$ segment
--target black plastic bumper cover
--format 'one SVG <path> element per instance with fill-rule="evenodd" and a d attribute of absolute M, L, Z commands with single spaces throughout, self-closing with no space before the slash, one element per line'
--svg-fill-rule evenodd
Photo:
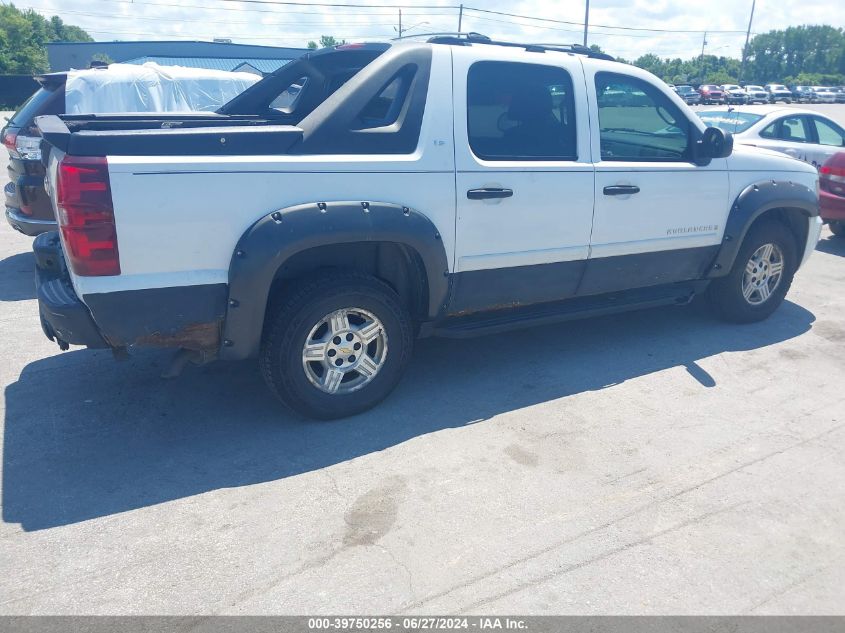
<path fill-rule="evenodd" d="M 100 333 L 87 308 L 76 295 L 69 279 L 58 234 L 56 231 L 40 234 L 34 241 L 33 246 L 36 263 L 36 288 L 42 328 L 45 334 L 50 340 L 54 340 L 64 349 L 67 344 L 82 345 L 94 348 L 105 348 L 109 346 Z"/>

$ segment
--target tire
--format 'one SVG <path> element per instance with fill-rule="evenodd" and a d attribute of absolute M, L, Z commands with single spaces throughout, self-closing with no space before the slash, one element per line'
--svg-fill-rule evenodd
<path fill-rule="evenodd" d="M 778 221 L 765 220 L 752 226 L 740 248 L 730 273 L 726 276 L 713 280 L 708 289 L 708 297 L 717 314 L 726 321 L 737 323 L 751 323 L 766 319 L 781 305 L 791 285 L 798 263 L 795 240 L 788 228 Z M 764 268 L 760 259 L 767 251 L 760 251 L 767 245 L 772 247 L 770 258 Z M 780 275 L 776 280 L 774 274 L 769 274 L 779 260 L 781 266 Z M 743 291 L 751 289 L 750 297 L 746 298 Z"/>
<path fill-rule="evenodd" d="M 832 221 L 829 223 L 829 227 L 834 236 L 841 237 L 845 237 L 845 223 L 838 221 Z"/>
<path fill-rule="evenodd" d="M 350 416 L 370 409 L 388 396 L 398 383 L 410 359 L 414 341 L 412 319 L 394 290 L 381 281 L 365 273 L 323 273 L 303 280 L 269 312 L 264 328 L 259 359 L 261 372 L 271 391 L 292 410 L 306 417 L 329 420 Z M 309 353 L 317 360 L 307 361 L 305 344 L 309 342 Z M 343 364 L 342 368 L 335 368 L 332 363 Z"/>

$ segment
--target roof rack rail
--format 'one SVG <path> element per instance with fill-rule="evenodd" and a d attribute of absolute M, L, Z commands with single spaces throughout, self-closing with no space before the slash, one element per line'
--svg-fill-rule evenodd
<path fill-rule="evenodd" d="M 393 41 L 400 40 L 426 38 L 427 43 L 448 43 L 440 40 L 453 40 L 462 42 L 469 41 L 476 41 L 480 43 L 490 41 L 490 38 L 482 34 L 475 32 L 456 32 L 423 32 L 392 38 Z"/>
<path fill-rule="evenodd" d="M 394 38 L 396 40 L 426 38 L 425 42 L 432 43 L 462 46 L 481 44 L 519 48 L 532 52 L 544 52 L 549 51 L 564 52 L 587 56 L 591 58 L 615 61 L 613 57 L 605 53 L 594 50 L 579 44 L 564 44 L 556 43 L 550 44 L 542 43 L 534 44 L 495 40 L 478 32 L 439 32 L 437 33 L 420 33 Z"/>

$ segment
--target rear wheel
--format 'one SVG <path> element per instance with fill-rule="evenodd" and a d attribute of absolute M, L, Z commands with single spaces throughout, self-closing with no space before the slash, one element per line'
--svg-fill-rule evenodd
<path fill-rule="evenodd" d="M 838 237 L 845 237 L 845 223 L 838 221 L 831 221 L 829 224 L 830 229 L 833 234 Z"/>
<path fill-rule="evenodd" d="M 708 290 L 709 297 L 716 311 L 726 320 L 739 323 L 748 323 L 763 320 L 772 314 L 782 303 L 791 284 L 797 265 L 796 249 L 793 236 L 783 224 L 775 221 L 766 221 L 752 227 L 740 249 L 732 269 L 728 275 L 713 281 Z"/>
<path fill-rule="evenodd" d="M 387 284 L 371 276 L 358 273 L 322 274 L 303 283 L 269 315 L 262 342 L 260 365 L 265 380 L 276 396 L 293 410 L 307 417 L 331 419 L 349 416 L 369 409 L 386 397 L 397 384 L 410 358 L 413 342 L 413 330 L 410 316 L 397 295 Z"/>

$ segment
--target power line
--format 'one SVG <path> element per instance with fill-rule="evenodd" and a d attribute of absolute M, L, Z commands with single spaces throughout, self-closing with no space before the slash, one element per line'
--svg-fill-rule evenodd
<path fill-rule="evenodd" d="M 582 34 L 582 29 L 570 29 L 559 27 L 553 27 L 502 20 L 480 16 L 467 16 L 466 19 L 479 20 L 487 22 L 504 24 L 547 31 L 574 33 Z M 639 38 L 653 38 L 653 35 L 639 35 L 627 33 L 609 33 L 601 31 L 595 31 L 591 28 L 592 35 L 596 35 L 614 37 Z"/>
<path fill-rule="evenodd" d="M 73 10 L 62 10 L 62 14 L 76 15 L 114 19 L 146 20 L 172 22 L 172 18 L 156 16 L 148 16 L 98 13 Z M 290 22 L 261 22 L 260 26 L 326 26 L 325 21 L 315 22 L 297 21 Z M 203 19 L 202 24 L 232 24 L 255 25 L 255 20 L 211 20 Z M 357 23 L 348 23 L 347 26 L 392 26 L 393 22 L 387 23 L 361 22 Z M 20 8 L 51 13 L 53 9 L 28 5 L 15 5 Z M 426 14 L 414 14 L 429 17 L 439 17 Z"/>
<path fill-rule="evenodd" d="M 444 16 L 457 15 L 460 10 L 469 11 L 548 23 L 563 24 L 582 28 L 585 23 L 524 15 L 472 7 L 464 5 L 379 4 L 355 3 L 307 2 L 289 0 L 214 0 L 222 3 L 251 4 L 274 6 L 375 9 L 419 9 L 453 12 L 438 14 Z M 685 33 L 698 34 L 703 33 L 704 29 L 669 29 L 592 24 L 593 27 L 617 30 L 663 33 Z M 214 7 L 193 5 L 182 5 L 167 3 L 137 2 L 130 0 L 110 0 L 130 4 L 143 4 L 212 10 L 261 11 L 253 8 Z M 724 34 L 744 34 L 746 30 L 707 30 L 711 33 Z M 321 12 L 301 12 L 310 15 L 325 15 Z M 397 15 L 395 12 L 381 14 L 383 15 Z M 363 15 L 377 15 L 372 12 Z M 340 15 L 333 11 L 331 15 Z"/>
<path fill-rule="evenodd" d="M 226 6 L 211 7 L 206 5 L 186 4 L 179 4 L 164 2 L 148 2 L 141 0 L 103 0 L 117 4 L 154 6 L 170 8 L 198 9 L 212 11 L 234 11 L 240 13 L 268 13 L 278 15 L 308 15 L 337 16 L 359 16 L 363 17 L 376 16 L 395 16 L 397 12 L 347 12 L 333 11 L 329 14 L 318 11 L 299 11 L 293 10 L 277 11 L 255 8 L 241 8 Z M 433 16 L 452 17 L 455 13 L 433 13 L 429 12 L 409 13 L 405 15 L 422 16 Z M 384 9 L 386 5 L 380 5 L 378 9 Z"/>
<path fill-rule="evenodd" d="M 533 20 L 544 22 L 563 24 L 583 27 L 585 23 L 560 20 L 549 18 L 542 18 L 504 12 L 484 9 L 479 9 L 465 6 L 464 10 L 469 11 Z M 590 26 L 611 29 L 637 31 L 643 31 L 669 33 L 692 33 L 696 34 L 705 32 L 701 29 L 695 30 L 673 29 L 662 29 L 639 27 L 629 27 L 595 24 Z M 744 30 L 739 31 L 733 30 L 707 30 L 711 33 L 740 33 L 745 34 Z M 263 2 L 271 0 L 251 0 L 249 1 Z M 242 1 L 240 0 L 221 0 L 224 1 Z"/>

